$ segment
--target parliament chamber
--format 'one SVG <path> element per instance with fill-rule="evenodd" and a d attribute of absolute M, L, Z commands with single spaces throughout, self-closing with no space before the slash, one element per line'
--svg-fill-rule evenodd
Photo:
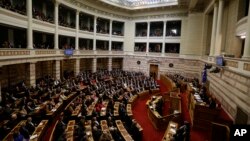
<path fill-rule="evenodd" d="M 34 0 L 0 0 L 0 141 L 109 141 L 223 141 L 236 140 L 232 135 L 234 127 L 244 127 L 250 124 L 250 19 L 249 0 Z M 241 137 L 236 139 L 244 141 Z"/>

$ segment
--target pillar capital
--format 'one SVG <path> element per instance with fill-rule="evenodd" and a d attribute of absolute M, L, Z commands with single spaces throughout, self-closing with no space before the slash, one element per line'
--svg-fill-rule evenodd
<path fill-rule="evenodd" d="M 250 26 L 249 28 L 250 24 L 250 4 L 249 2 L 249 6 L 247 20 L 247 25 L 246 36 L 245 41 L 244 50 L 242 58 L 246 59 L 250 59 Z"/>

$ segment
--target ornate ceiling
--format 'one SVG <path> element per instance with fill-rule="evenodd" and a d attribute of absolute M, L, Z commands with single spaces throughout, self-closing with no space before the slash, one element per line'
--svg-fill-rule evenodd
<path fill-rule="evenodd" d="M 155 7 L 170 6 L 173 6 L 178 5 L 178 0 L 99 0 L 101 1 L 108 4 L 120 7 L 131 10 L 140 9 L 150 8 Z"/>

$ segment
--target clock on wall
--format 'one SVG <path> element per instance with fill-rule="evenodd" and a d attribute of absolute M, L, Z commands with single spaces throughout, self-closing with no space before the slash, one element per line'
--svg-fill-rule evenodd
<path fill-rule="evenodd" d="M 141 63 L 141 61 L 138 60 L 137 63 L 139 66 Z"/>
<path fill-rule="evenodd" d="M 175 65 L 173 63 L 169 63 L 169 67 L 171 68 Z"/>

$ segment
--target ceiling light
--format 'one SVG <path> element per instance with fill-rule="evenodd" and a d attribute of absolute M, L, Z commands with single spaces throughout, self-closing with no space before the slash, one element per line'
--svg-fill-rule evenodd
<path fill-rule="evenodd" d="M 239 37 L 242 39 L 245 39 L 246 37 L 247 36 L 243 35 Z"/>

